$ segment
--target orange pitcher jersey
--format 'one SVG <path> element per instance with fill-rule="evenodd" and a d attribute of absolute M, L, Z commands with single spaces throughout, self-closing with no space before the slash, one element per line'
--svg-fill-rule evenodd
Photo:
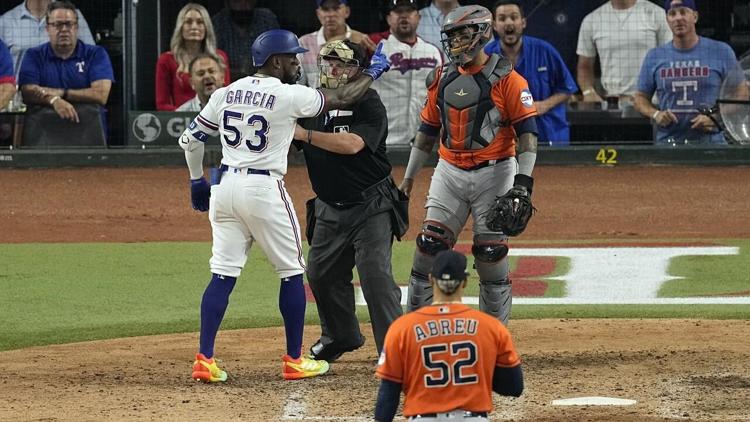
<path fill-rule="evenodd" d="M 421 414 L 446 412 L 458 409 L 476 412 L 490 412 L 492 408 L 492 379 L 495 367 L 515 367 L 521 363 L 509 332 L 501 322 L 489 315 L 463 304 L 446 304 L 428 306 L 404 315 L 393 322 L 388 331 L 376 372 L 377 377 L 401 384 L 406 397 L 403 412 L 405 417 Z"/>
<path fill-rule="evenodd" d="M 460 149 L 460 143 L 449 150 L 441 141 L 439 149 L 439 154 L 441 158 L 460 168 L 468 168 L 487 160 L 496 160 L 514 156 L 516 134 L 512 125 L 526 118 L 538 115 L 526 80 L 513 69 L 509 74 L 494 83 L 490 91 L 490 99 L 499 112 L 504 125 L 498 131 L 488 146 L 478 150 Z M 440 85 L 441 73 L 446 68 L 438 68 L 433 82 L 428 88 L 428 96 L 421 113 L 421 119 L 430 126 L 437 127 L 442 126 L 438 97 L 438 92 Z M 461 110 L 452 108 L 442 111 L 448 114 L 449 127 L 443 129 L 448 131 L 452 140 L 461 140 L 465 138 L 469 121 L 472 117 L 472 108 Z M 482 71 L 484 64 L 466 68 L 458 67 L 458 73 L 473 75 Z"/>

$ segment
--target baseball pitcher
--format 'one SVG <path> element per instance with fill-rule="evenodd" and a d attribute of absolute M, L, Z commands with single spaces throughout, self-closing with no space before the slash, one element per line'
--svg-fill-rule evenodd
<path fill-rule="evenodd" d="M 436 290 L 433 304 L 407 314 L 395 321 L 389 329 L 376 372 L 381 381 L 375 412 L 375 420 L 385 422 L 392 421 L 397 409 L 401 390 L 405 393 L 403 414 L 410 421 L 487 421 L 487 414 L 492 411 L 492 391 L 502 395 L 519 397 L 523 391 L 523 377 L 520 359 L 509 332 L 504 325 L 490 315 L 476 310 L 462 303 L 462 293 L 467 284 L 466 257 L 454 251 L 442 251 L 435 256 L 429 282 Z"/>
<path fill-rule="evenodd" d="M 208 103 L 179 138 L 179 145 L 184 149 L 191 180 L 191 200 L 194 209 L 209 213 L 213 237 L 212 255 L 210 262 L 212 277 L 202 299 L 201 314 L 200 349 L 193 366 L 192 378 L 206 382 L 225 382 L 228 374 L 219 368 L 213 358 L 215 338 L 228 304 L 230 294 L 245 264 L 251 245 L 257 241 L 281 279 L 279 306 L 285 324 L 287 348 L 282 360 L 283 379 L 296 379 L 320 375 L 328 370 L 327 362 L 301 357 L 301 350 L 306 302 L 303 281 L 305 266 L 302 250 L 299 225 L 291 199 L 286 190 L 283 179 L 287 169 L 287 155 L 293 136 L 297 118 L 317 116 L 330 108 L 338 108 L 357 100 L 389 66 L 384 56 L 377 50 L 369 67 L 362 72 L 369 75 L 338 90 L 314 89 L 295 84 L 300 72 L 297 54 L 306 51 L 293 33 L 283 30 L 270 30 L 263 33 L 253 42 L 251 51 L 257 72 L 213 93 Z M 204 143 L 210 136 L 219 136 L 222 143 L 222 177 L 220 183 L 210 187 L 203 175 Z"/>
<path fill-rule="evenodd" d="M 511 307 L 511 283 L 508 277 L 507 236 L 519 234 L 529 219 L 490 211 L 498 205 L 515 213 L 518 209 L 514 204 L 527 204 L 534 183 L 531 175 L 536 158 L 537 142 L 535 117 L 537 113 L 526 80 L 513 70 L 509 61 L 498 55 L 487 55 L 482 48 L 491 38 L 492 13 L 482 6 L 464 6 L 454 10 L 446 16 L 442 32 L 442 44 L 450 64 L 439 69 L 428 80 L 428 97 L 421 114 L 422 122 L 413 145 L 401 189 L 407 195 L 411 193 L 413 180 L 428 158 L 434 144 L 440 134 L 439 161 L 433 175 L 426 204 L 427 212 L 417 243 L 409 285 L 409 310 L 416 310 L 432 301 L 432 289 L 427 277 L 435 255 L 454 246 L 458 234 L 471 214 L 474 221 L 472 251 L 480 281 L 480 308 L 507 324 Z M 497 222 L 486 219 L 489 214 L 501 216 L 504 221 L 522 221 L 510 230 L 500 231 Z"/>

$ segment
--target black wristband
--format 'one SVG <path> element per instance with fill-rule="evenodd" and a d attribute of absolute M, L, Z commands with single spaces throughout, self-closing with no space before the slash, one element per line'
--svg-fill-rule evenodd
<path fill-rule="evenodd" d="M 516 174 L 514 180 L 514 185 L 519 185 L 525 187 L 528 191 L 530 193 L 532 192 L 533 186 L 533 178 L 530 176 L 522 174 Z"/>
<path fill-rule="evenodd" d="M 312 145 L 312 137 L 311 139 L 312 133 L 312 129 L 308 129 L 308 133 L 307 140 L 308 144 Z"/>

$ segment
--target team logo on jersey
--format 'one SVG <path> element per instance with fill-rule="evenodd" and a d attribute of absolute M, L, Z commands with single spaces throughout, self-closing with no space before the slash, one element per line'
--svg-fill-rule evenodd
<path fill-rule="evenodd" d="M 154 114 L 148 113 L 142 113 L 134 119 L 132 127 L 132 132 L 135 136 L 138 139 L 142 142 L 147 143 L 155 141 L 160 135 L 162 128 L 160 121 Z"/>
<path fill-rule="evenodd" d="M 521 93 L 520 98 L 521 103 L 527 108 L 531 108 L 533 105 L 533 99 L 532 95 L 528 89 L 524 89 Z"/>
<path fill-rule="evenodd" d="M 349 126 L 347 125 L 341 125 L 339 126 L 334 126 L 333 131 L 335 133 L 349 133 Z"/>
<path fill-rule="evenodd" d="M 423 68 L 434 69 L 438 63 L 436 58 L 431 57 L 411 58 L 405 58 L 403 53 L 398 52 L 391 55 L 390 58 L 391 70 L 398 70 L 401 74 L 405 74 L 407 71 L 414 70 L 419 70 Z"/>

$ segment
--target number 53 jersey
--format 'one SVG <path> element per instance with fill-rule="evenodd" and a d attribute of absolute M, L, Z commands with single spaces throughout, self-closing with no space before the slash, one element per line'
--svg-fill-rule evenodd
<path fill-rule="evenodd" d="M 193 137 L 205 143 L 209 136 L 218 135 L 222 143 L 222 164 L 236 168 L 250 168 L 270 171 L 272 175 L 283 176 L 287 170 L 287 154 L 293 138 L 297 118 L 317 116 L 323 109 L 325 100 L 321 92 L 305 86 L 285 84 L 275 77 L 248 76 L 214 92 L 208 103 L 191 124 L 189 130 Z"/>
<path fill-rule="evenodd" d="M 387 334 L 376 372 L 377 377 L 402 384 L 405 400 L 403 414 L 407 417 L 421 414 L 446 412 L 459 409 L 475 412 L 490 412 L 492 408 L 492 379 L 495 367 L 515 367 L 521 363 L 509 332 L 500 321 L 489 315 L 463 304 L 430 305 L 402 316 L 392 323 Z"/>

